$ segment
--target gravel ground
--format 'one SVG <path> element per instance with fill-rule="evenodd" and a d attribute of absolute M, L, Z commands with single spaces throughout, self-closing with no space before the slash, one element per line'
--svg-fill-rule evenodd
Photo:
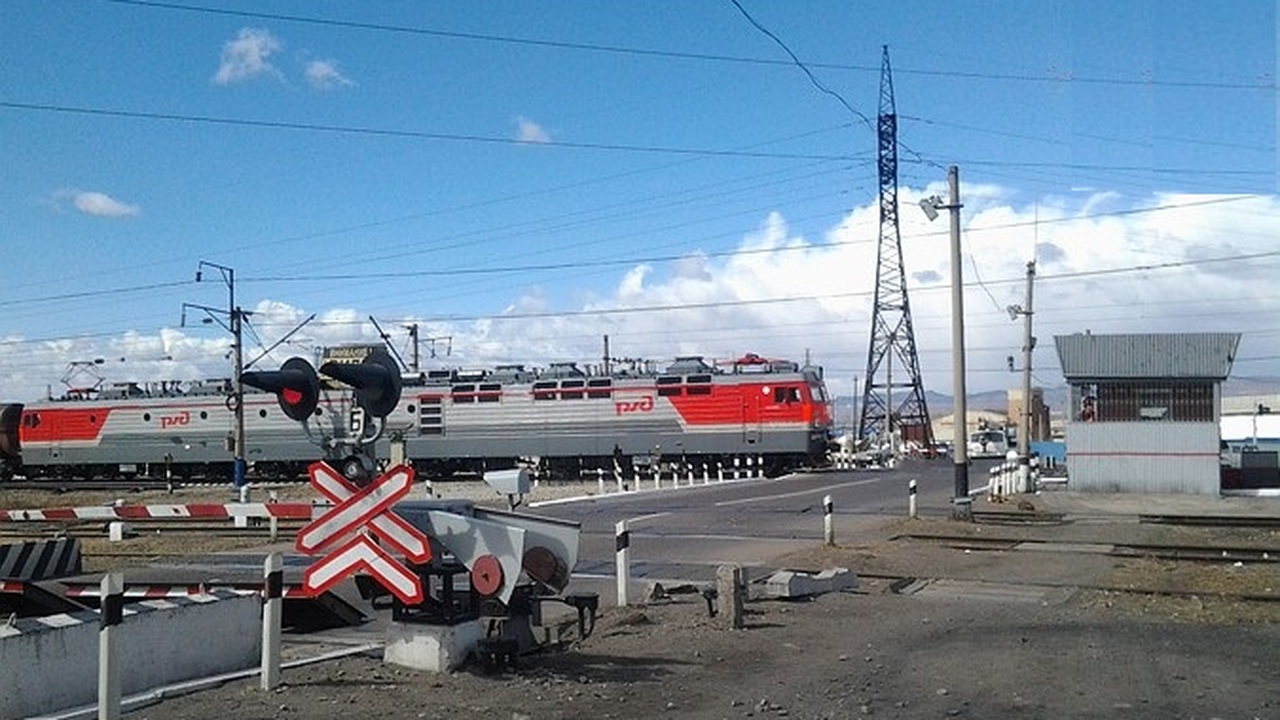
<path fill-rule="evenodd" d="M 142 718 L 321 718 L 356 715 L 390 718 L 468 718 L 516 720 L 669 716 L 684 718 L 948 718 L 1279 718 L 1280 566 L 1275 563 L 1189 562 L 1064 550 L 1077 544 L 1129 542 L 1280 546 L 1276 531 L 1145 526 L 1130 522 L 994 527 L 937 520 L 884 519 L 866 543 L 816 548 L 767 560 L 779 568 L 849 567 L 863 575 L 859 590 L 790 601 L 755 599 L 748 603 L 744 629 L 725 629 L 697 595 L 672 595 L 635 608 L 604 607 L 594 632 L 521 659 L 518 669 L 487 674 L 472 664 L 450 673 L 424 673 L 381 663 L 380 656 L 358 655 L 286 669 L 281 688 L 263 693 L 254 677 L 166 700 L 130 714 Z M 439 494 L 506 505 L 481 487 L 437 484 Z M 590 484 L 538 488 L 533 499 L 595 491 Z M 930 578 L 918 593 L 894 593 L 894 577 Z M 214 489 L 210 499 L 184 488 L 180 501 L 216 500 L 226 489 Z M 282 489 L 281 500 L 306 500 L 309 488 Z M 180 499 L 163 494 L 127 498 L 131 502 L 176 502 Z M 1060 548 L 1055 553 L 1018 549 L 1036 543 Z M 955 539 L 982 539 L 982 551 Z M 48 496 L 21 501 L 48 507 Z M 0 494 L 4 507 L 19 501 Z"/>

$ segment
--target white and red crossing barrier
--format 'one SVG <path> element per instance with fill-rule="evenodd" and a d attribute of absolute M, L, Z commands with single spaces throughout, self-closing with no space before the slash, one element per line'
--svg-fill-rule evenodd
<path fill-rule="evenodd" d="M 160 584 L 125 585 L 123 592 L 124 597 L 131 600 L 146 600 L 180 598 L 207 595 L 211 586 L 204 584 Z M 92 585 L 72 585 L 65 588 L 65 596 L 69 598 L 100 598 L 100 590 L 97 584 Z M 280 590 L 282 599 L 312 599 L 314 596 L 298 584 L 282 584 Z M 220 583 L 216 586 L 238 595 L 262 594 L 263 590 L 260 584 L 252 586 L 225 586 Z"/>
<path fill-rule="evenodd" d="M 29 521 L 48 522 L 137 520 L 185 520 L 190 519 L 213 520 L 240 518 L 268 518 L 302 520 L 312 520 L 314 507 L 311 503 L 211 503 L 196 504 L 119 505 L 6 510 L 0 511 L 0 523 Z"/>

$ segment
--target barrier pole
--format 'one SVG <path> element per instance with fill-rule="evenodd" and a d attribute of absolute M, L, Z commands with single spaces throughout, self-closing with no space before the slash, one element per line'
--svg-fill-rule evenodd
<path fill-rule="evenodd" d="M 824 541 L 827 546 L 835 546 L 833 515 L 833 502 L 830 494 L 823 497 L 824 527 Z"/>
<path fill-rule="evenodd" d="M 263 615 L 261 669 L 261 690 L 268 691 L 276 689 L 281 683 L 281 659 L 283 600 L 283 558 L 281 553 L 270 553 L 264 563 Z"/>
<path fill-rule="evenodd" d="M 912 478 L 909 482 L 909 487 L 908 491 L 909 497 L 909 517 L 913 519 L 917 518 L 917 480 Z"/>
<path fill-rule="evenodd" d="M 628 606 L 629 566 L 629 552 L 630 534 L 628 521 L 624 519 L 616 524 L 615 532 L 617 592 L 617 606 L 622 607 Z"/>
<path fill-rule="evenodd" d="M 122 686 L 120 659 L 120 626 L 123 615 L 123 575 L 117 571 L 105 574 L 100 585 L 101 608 L 100 617 L 98 683 L 98 720 L 118 720 L 121 716 Z"/>

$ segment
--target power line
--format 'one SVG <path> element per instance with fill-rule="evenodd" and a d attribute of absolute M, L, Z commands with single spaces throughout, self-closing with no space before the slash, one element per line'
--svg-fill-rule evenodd
<path fill-rule="evenodd" d="M 791 66 L 791 61 L 741 56 L 538 39 L 455 31 L 448 31 L 398 25 L 341 20 L 287 14 L 237 10 L 145 0 L 104 0 L 114 4 L 157 9 L 345 28 L 557 49 L 676 59 L 769 66 Z M 1276 91 L 1275 82 L 1224 82 L 1161 80 L 1152 78 L 1106 78 L 1066 74 L 1038 75 L 949 70 L 895 68 L 895 73 L 937 77 L 1057 84 L 1113 85 L 1131 87 L 1203 88 Z M 871 65 L 830 63 L 805 61 L 807 67 L 830 70 L 878 73 L 879 67 Z"/>
<path fill-rule="evenodd" d="M 528 141 L 512 138 L 385 128 L 279 121 L 272 121 L 160 112 L 118 110 L 80 106 L 4 101 L 0 101 L 0 108 L 16 110 L 147 120 L 153 120 L 224 126 L 331 133 L 367 136 L 479 143 L 515 146 L 530 145 Z M 855 155 L 829 155 L 798 153 L 781 153 L 705 148 L 686 148 L 608 143 L 594 143 L 548 140 L 536 143 L 542 147 L 692 156 L 849 161 L 857 159 Z"/>

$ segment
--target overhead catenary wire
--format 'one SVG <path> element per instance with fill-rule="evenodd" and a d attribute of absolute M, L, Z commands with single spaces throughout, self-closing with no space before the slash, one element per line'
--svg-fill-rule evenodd
<path fill-rule="evenodd" d="M 633 47 L 476 33 L 298 15 L 213 7 L 148 0 L 104 0 L 109 3 L 162 10 L 180 11 L 363 30 L 558 49 L 675 59 L 771 66 L 788 66 L 792 62 L 766 58 Z M 1124 87 L 1160 87 L 1275 91 L 1275 81 L 1228 82 L 1216 81 L 1170 80 L 1150 77 L 1110 78 L 1058 73 L 1025 74 L 913 68 L 895 68 L 895 73 L 924 76 L 1055 84 L 1113 85 Z M 821 69 L 879 73 L 880 67 L 871 65 L 805 61 L 809 67 Z"/>

